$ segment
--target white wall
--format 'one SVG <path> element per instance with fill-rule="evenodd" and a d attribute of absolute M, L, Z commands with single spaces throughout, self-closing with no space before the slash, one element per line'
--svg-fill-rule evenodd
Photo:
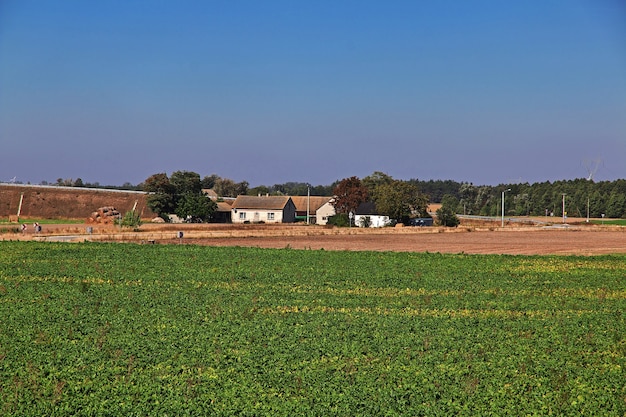
<path fill-rule="evenodd" d="M 355 215 L 354 220 L 354 225 L 361 227 L 361 219 L 365 217 L 370 217 L 370 227 L 374 228 L 379 227 L 384 227 L 389 224 L 390 220 L 388 216 L 370 215 Z"/>
<path fill-rule="evenodd" d="M 329 202 L 320 207 L 316 212 L 316 224 L 321 225 L 326 225 L 328 221 L 328 217 L 332 216 L 336 214 L 334 206 Z"/>
<path fill-rule="evenodd" d="M 261 222 L 268 223 L 281 223 L 283 220 L 283 212 L 280 210 L 239 209 L 233 209 L 231 212 L 231 217 L 232 223 L 243 223 L 247 221 L 251 223 Z M 274 213 L 274 219 L 272 220 L 268 219 L 268 213 Z M 240 219 L 240 213 L 245 213 L 245 219 Z"/>

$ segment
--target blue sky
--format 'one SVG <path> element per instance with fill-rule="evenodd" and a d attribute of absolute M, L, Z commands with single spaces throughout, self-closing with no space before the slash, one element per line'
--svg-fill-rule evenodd
<path fill-rule="evenodd" d="M 353 175 L 361 178 L 379 170 L 399 179 L 449 179 L 484 184 L 551 181 L 587 177 L 587 161 L 597 161 L 596 181 L 626 178 L 626 3 L 620 0 L 436 1 L 163 1 L 1 0 L 0 9 L 0 181 L 47 182 L 70 178 L 103 184 L 139 183 L 154 173 L 184 170 L 249 182 L 252 187 L 295 181 L 326 185 Z"/>

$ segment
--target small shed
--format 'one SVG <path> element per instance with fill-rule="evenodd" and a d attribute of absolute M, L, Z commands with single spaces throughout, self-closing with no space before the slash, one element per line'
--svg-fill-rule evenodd
<path fill-rule="evenodd" d="M 371 202 L 365 202 L 360 204 L 354 214 L 354 225 L 361 227 L 365 227 L 365 226 L 374 228 L 377 227 L 384 227 L 390 225 L 390 220 L 389 216 L 378 214 L 376 208 L 375 203 L 370 201 Z"/>

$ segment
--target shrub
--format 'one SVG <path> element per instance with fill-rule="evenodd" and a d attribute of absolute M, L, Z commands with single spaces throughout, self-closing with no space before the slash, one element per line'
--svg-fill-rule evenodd
<path fill-rule="evenodd" d="M 371 226 L 372 222 L 370 217 L 368 216 L 362 216 L 359 222 L 360 223 L 359 226 L 364 228 L 368 228 Z"/>
<path fill-rule="evenodd" d="M 141 221 L 139 214 L 133 211 L 127 211 L 124 216 L 121 220 L 121 226 L 126 227 L 130 227 L 135 228 L 140 226 L 142 222 Z"/>
<path fill-rule="evenodd" d="M 340 227 L 348 227 L 350 224 L 350 220 L 348 214 L 344 213 L 340 213 L 329 217 L 328 220 L 327 224 Z"/>

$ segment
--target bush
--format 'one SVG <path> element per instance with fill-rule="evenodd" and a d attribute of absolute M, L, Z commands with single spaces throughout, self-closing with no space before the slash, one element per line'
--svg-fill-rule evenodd
<path fill-rule="evenodd" d="M 132 228 L 139 227 L 142 223 L 139 214 L 133 211 L 127 211 L 121 221 L 121 226 L 126 227 L 134 227 Z"/>
<path fill-rule="evenodd" d="M 359 224 L 360 222 L 359 226 L 364 228 L 368 228 L 371 226 L 372 222 L 370 217 L 368 216 L 364 216 L 360 219 Z"/>
<path fill-rule="evenodd" d="M 329 217 L 328 220 L 327 224 L 339 227 L 346 227 L 350 226 L 350 220 L 348 214 L 344 213 L 340 213 Z"/>
<path fill-rule="evenodd" d="M 436 211 L 438 222 L 439 225 L 449 227 L 456 227 L 460 224 L 460 220 L 456 214 L 448 207 L 443 206 Z"/>

